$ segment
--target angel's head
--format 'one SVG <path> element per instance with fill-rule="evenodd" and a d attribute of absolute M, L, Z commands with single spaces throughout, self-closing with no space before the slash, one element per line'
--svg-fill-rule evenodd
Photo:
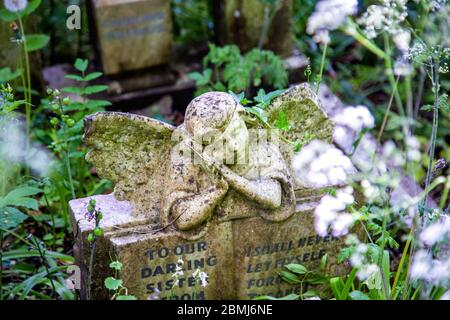
<path fill-rule="evenodd" d="M 188 106 L 186 110 L 185 121 L 185 126 L 189 134 L 193 137 L 195 141 L 200 142 L 204 147 L 210 151 L 215 158 L 223 159 L 233 157 L 233 159 L 241 157 L 241 152 L 248 146 L 249 134 L 245 123 L 242 117 L 246 110 L 229 94 L 221 92 L 208 92 L 194 99 Z"/>

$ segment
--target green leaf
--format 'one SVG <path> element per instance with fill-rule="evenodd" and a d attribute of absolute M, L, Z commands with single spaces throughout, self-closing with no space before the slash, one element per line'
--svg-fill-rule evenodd
<path fill-rule="evenodd" d="M 16 228 L 18 226 L 29 217 L 23 213 L 19 210 L 13 207 L 3 207 L 5 208 L 0 208 L 0 227 L 3 229 L 7 229 L 7 230 Z"/>
<path fill-rule="evenodd" d="M 24 187 L 19 187 L 13 190 L 6 195 L 5 199 L 12 199 L 22 197 L 32 196 L 38 194 L 42 192 L 42 190 L 38 188 L 27 186 L 22 186 Z"/>
<path fill-rule="evenodd" d="M 11 12 L 6 9 L 0 9 L 0 19 L 6 22 L 11 22 L 16 20 L 17 19 L 17 15 L 15 13 Z"/>
<path fill-rule="evenodd" d="M 275 123 L 275 127 L 283 131 L 288 131 L 291 127 L 287 119 L 286 114 L 282 111 L 280 111 L 278 115 L 278 117 Z"/>
<path fill-rule="evenodd" d="M 42 1 L 43 0 L 31 0 L 28 4 L 26 8 L 23 10 L 22 15 L 28 15 L 34 12 L 40 5 Z"/>
<path fill-rule="evenodd" d="M 84 94 L 84 90 L 82 88 L 74 87 L 65 87 L 61 89 L 63 92 L 67 93 L 71 93 L 79 95 L 83 95 Z"/>
<path fill-rule="evenodd" d="M 88 60 L 84 60 L 79 58 L 77 58 L 75 62 L 74 66 L 77 70 L 81 72 L 85 72 L 87 70 L 88 64 Z"/>
<path fill-rule="evenodd" d="M 281 271 L 279 273 L 284 281 L 285 281 L 290 284 L 296 284 L 300 283 L 300 282 L 297 276 L 293 273 L 286 271 Z"/>
<path fill-rule="evenodd" d="M 102 76 L 104 74 L 100 72 L 94 72 L 92 73 L 91 73 L 84 77 L 83 81 L 90 81 L 98 78 Z"/>
<path fill-rule="evenodd" d="M 86 104 L 86 108 L 88 109 L 103 108 L 101 107 L 111 106 L 112 104 L 111 102 L 104 100 L 89 100 Z"/>
<path fill-rule="evenodd" d="M 360 291 L 356 290 L 354 291 L 352 291 L 349 295 L 352 300 L 370 300 L 370 299 L 367 295 Z"/>
<path fill-rule="evenodd" d="M 107 90 L 108 88 L 108 86 L 104 85 L 97 85 L 93 86 L 89 86 L 85 88 L 84 92 L 88 95 L 101 92 Z"/>
<path fill-rule="evenodd" d="M 120 295 L 116 297 L 116 300 L 137 300 L 137 298 L 135 296 L 131 295 Z"/>
<path fill-rule="evenodd" d="M 428 105 L 430 104 L 426 105 L 425 105 L 420 108 L 420 110 L 428 112 L 433 110 L 433 105 Z"/>
<path fill-rule="evenodd" d="M 257 107 L 250 107 L 246 108 L 247 112 L 254 115 L 259 119 L 264 122 L 267 123 L 268 119 L 266 114 L 265 113 L 261 108 Z"/>
<path fill-rule="evenodd" d="M 209 83 L 211 79 L 212 71 L 211 69 L 206 69 L 202 72 L 204 73 L 195 72 L 191 73 L 188 74 L 188 77 L 196 81 L 196 85 L 199 86 L 203 86 Z"/>
<path fill-rule="evenodd" d="M 302 275 L 303 274 L 304 274 L 308 271 L 307 268 L 302 265 L 298 264 L 287 264 L 289 265 L 285 265 L 285 269 L 286 268 L 290 271 L 294 273 Z"/>
<path fill-rule="evenodd" d="M 84 81 L 84 78 L 78 75 L 69 74 L 65 76 L 65 78 L 78 81 Z"/>
<path fill-rule="evenodd" d="M 50 37 L 44 34 L 28 34 L 30 35 L 26 35 L 26 37 L 27 51 L 30 52 L 39 50 L 46 46 L 49 43 Z"/>
<path fill-rule="evenodd" d="M 120 271 L 122 267 L 122 263 L 121 263 L 118 261 L 114 261 L 110 263 L 109 267 L 116 270 Z"/>
<path fill-rule="evenodd" d="M 109 277 L 105 279 L 104 283 L 106 288 L 110 290 L 116 290 L 120 288 L 122 284 L 122 280 L 113 278 L 114 277 Z"/>
<path fill-rule="evenodd" d="M 1 68 L 0 71 L 0 82 L 7 82 L 15 79 L 20 76 L 22 72 L 20 68 L 15 70 L 13 73 L 9 67 L 7 68 Z"/>

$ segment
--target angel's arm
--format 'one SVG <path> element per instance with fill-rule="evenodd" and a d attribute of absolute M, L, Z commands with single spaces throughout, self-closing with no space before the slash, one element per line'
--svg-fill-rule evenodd
<path fill-rule="evenodd" d="M 176 219 L 175 223 L 180 230 L 189 230 L 198 226 L 212 214 L 214 209 L 224 197 L 227 191 L 227 186 L 221 185 L 213 187 L 203 191 L 202 193 L 193 195 L 188 197 L 177 200 L 172 207 L 172 214 Z"/>
<path fill-rule="evenodd" d="M 220 164 L 216 167 L 232 188 L 249 198 L 261 205 L 263 207 L 269 209 L 276 209 L 281 206 L 282 196 L 282 189 L 279 181 L 269 178 L 258 180 L 249 180 L 238 175 L 231 170 L 227 166 Z"/>

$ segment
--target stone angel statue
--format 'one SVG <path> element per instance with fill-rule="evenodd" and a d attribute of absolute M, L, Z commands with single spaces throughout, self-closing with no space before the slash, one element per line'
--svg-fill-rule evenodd
<path fill-rule="evenodd" d="M 274 100 L 267 110 L 268 122 L 263 123 L 249 117 L 245 109 L 230 94 L 219 92 L 206 93 L 196 98 L 188 105 L 183 125 L 175 127 L 147 117 L 117 112 L 100 112 L 87 117 L 85 121 L 85 143 L 90 149 L 86 159 L 95 165 L 99 175 L 115 183 L 114 195 L 117 200 L 128 200 L 133 206 L 133 214 L 147 216 L 150 222 L 162 228 L 170 228 L 186 239 L 193 239 L 201 236 L 212 217 L 227 220 L 258 215 L 270 221 L 284 221 L 296 212 L 296 190 L 304 187 L 294 178 L 290 163 L 295 149 L 287 140 L 302 141 L 306 133 L 313 133 L 316 138 L 331 141 L 332 127 L 315 94 L 305 83 L 288 90 Z M 281 111 L 292 126 L 287 132 L 272 130 Z"/>

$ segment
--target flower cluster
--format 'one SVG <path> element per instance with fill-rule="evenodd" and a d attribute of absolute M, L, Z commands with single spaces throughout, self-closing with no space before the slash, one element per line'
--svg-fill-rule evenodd
<path fill-rule="evenodd" d="M 314 213 L 315 220 L 314 221 L 316 233 L 322 236 L 326 236 L 330 228 L 333 236 L 338 237 L 347 234 L 354 221 L 353 216 L 349 213 L 345 212 L 346 208 L 354 202 L 353 189 L 349 186 L 336 192 L 336 196 L 326 195 L 322 198 Z"/>
<path fill-rule="evenodd" d="M 345 23 L 348 16 L 357 13 L 357 8 L 358 4 L 357 0 L 322 0 L 317 3 L 314 13 L 309 17 L 307 25 L 307 32 L 312 35 L 314 35 L 314 42 L 326 44 L 330 42 L 329 31 L 335 30 Z"/>
<path fill-rule="evenodd" d="M 403 43 L 400 47 L 404 47 L 407 39 L 409 44 L 410 35 L 407 35 L 405 30 L 400 27 L 400 24 L 407 18 L 407 9 L 406 4 L 407 0 L 382 0 L 380 5 L 372 5 L 367 8 L 367 10 L 358 21 L 364 27 L 366 36 L 371 39 L 376 37 L 380 32 L 386 32 L 399 39 L 396 40 Z"/>
<path fill-rule="evenodd" d="M 306 187 L 323 187 L 340 185 L 346 182 L 348 175 L 356 171 L 348 157 L 343 154 L 343 152 L 335 147 L 317 139 L 312 141 L 307 145 L 303 147 L 299 153 L 294 157 L 292 165 L 296 174 L 295 177 L 298 182 Z"/>

